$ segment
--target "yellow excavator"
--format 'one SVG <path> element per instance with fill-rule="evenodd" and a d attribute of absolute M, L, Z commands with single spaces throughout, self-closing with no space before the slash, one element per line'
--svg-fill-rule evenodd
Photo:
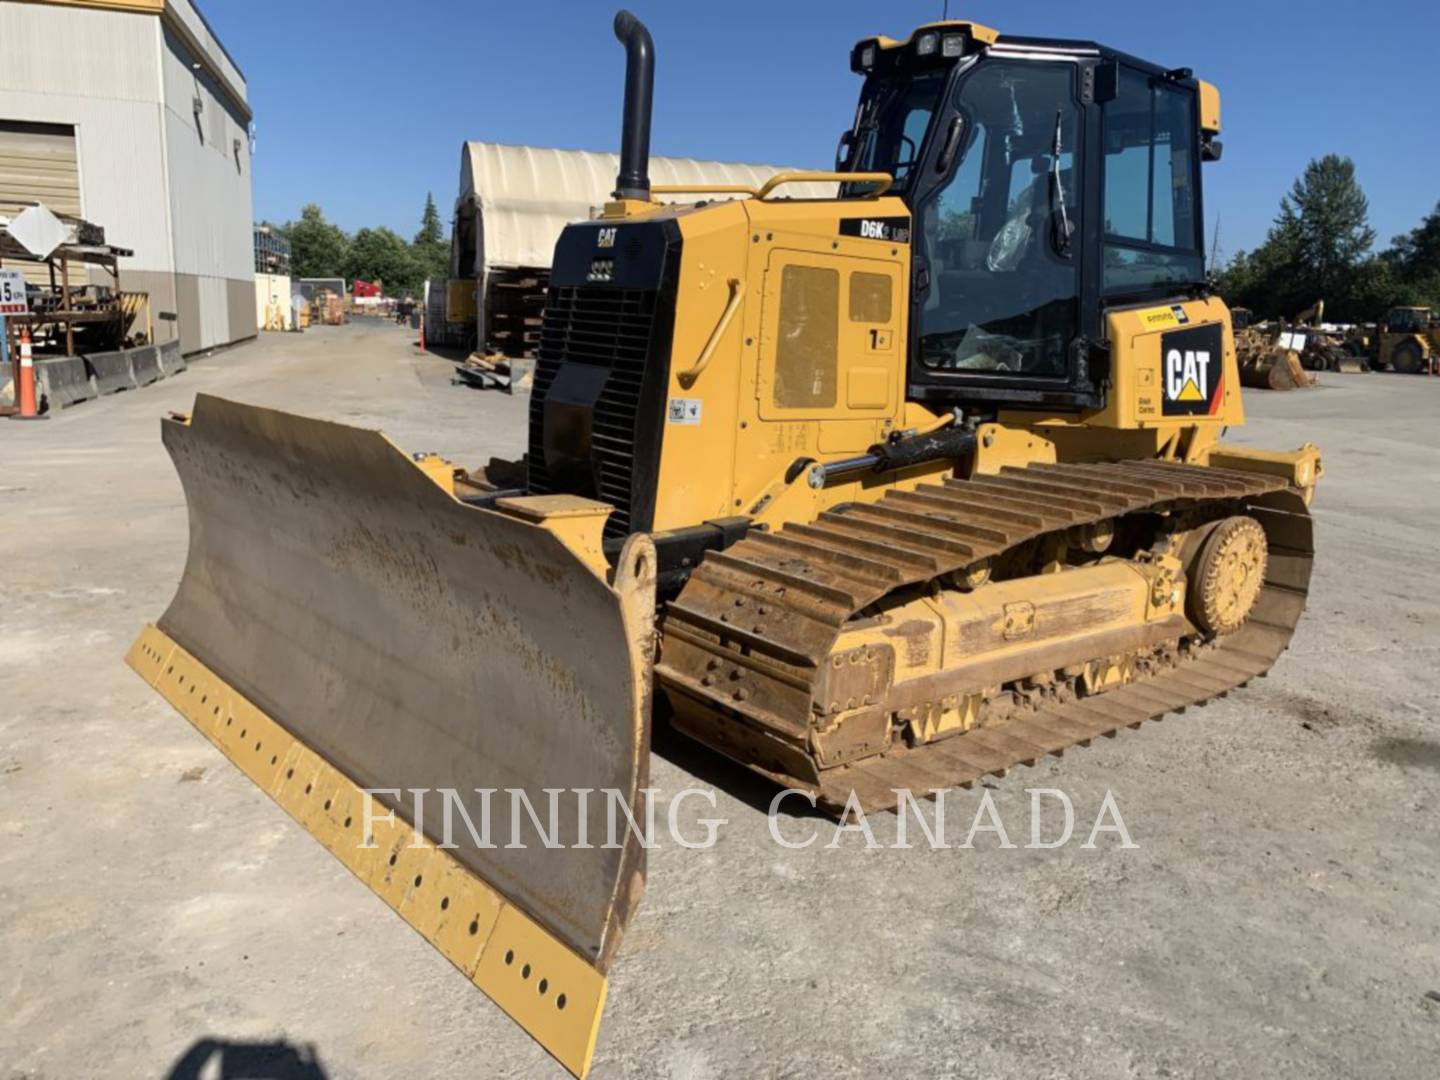
<path fill-rule="evenodd" d="M 612 960 L 645 884 L 644 846 L 633 827 L 614 832 L 615 796 L 643 820 L 653 716 L 836 814 L 895 807 L 898 793 L 963 786 L 1226 694 L 1265 672 L 1287 646 L 1305 603 L 1313 553 L 1309 503 L 1322 469 L 1318 450 L 1268 451 L 1221 441 L 1244 418 L 1230 314 L 1205 284 L 1201 165 L 1221 156 L 1219 94 L 1185 68 L 1160 67 L 1091 42 L 1013 37 L 965 20 L 926 24 L 905 39 L 864 38 L 849 57 L 864 85 L 832 172 L 781 174 L 758 188 L 660 189 L 646 177 L 655 46 L 641 22 L 622 11 L 614 28 L 627 53 L 621 160 L 614 196 L 597 218 L 567 226 L 555 249 L 523 459 L 471 472 L 403 452 L 381 434 L 200 395 L 191 414 L 161 424 L 188 502 L 191 545 L 171 607 L 135 641 L 127 661 L 245 772 L 576 1075 L 589 1069 Z M 414 791 L 443 791 L 469 824 L 447 842 Z M 540 819 L 551 793 L 568 801 L 547 842 L 507 843 Z M 786 198 L 795 181 L 838 182 L 832 199 Z"/>

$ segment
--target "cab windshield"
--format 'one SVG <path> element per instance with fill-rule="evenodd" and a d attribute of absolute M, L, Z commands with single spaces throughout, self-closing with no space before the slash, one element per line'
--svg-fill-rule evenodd
<path fill-rule="evenodd" d="M 1399 308 L 1391 311 L 1387 320 L 1389 331 L 1405 333 L 1423 332 L 1427 327 L 1429 314 L 1427 310 L 1411 308 Z"/>
<path fill-rule="evenodd" d="M 1075 254 L 1079 213 L 1077 157 L 1080 111 L 1075 98 L 1073 65 L 1022 60 L 991 60 L 982 64 L 960 84 L 955 101 L 966 131 L 960 159 L 946 184 L 918 209 L 918 233 L 929 278 L 920 312 L 920 355 L 923 365 L 936 371 L 967 371 L 1009 376 L 1063 377 L 1067 369 L 1067 350 L 1078 329 L 1079 261 Z"/>
<path fill-rule="evenodd" d="M 856 125 L 852 133 L 851 170 L 859 172 L 885 172 L 893 177 L 892 194 L 907 190 L 921 151 L 925 136 L 943 92 L 948 71 L 937 70 L 917 75 L 903 75 L 892 78 L 872 77 L 865 86 L 857 113 Z M 845 184 L 841 194 L 845 197 L 869 193 L 870 185 Z"/>

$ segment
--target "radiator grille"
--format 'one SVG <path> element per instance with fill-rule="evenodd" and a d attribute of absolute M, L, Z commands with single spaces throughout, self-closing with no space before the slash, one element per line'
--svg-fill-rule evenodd
<path fill-rule="evenodd" d="M 609 373 L 595 409 L 591 443 L 599 470 L 597 497 L 617 508 L 605 525 L 606 537 L 625 536 L 631 531 L 634 470 L 642 384 L 650 348 L 658 294 L 656 290 L 551 285 L 544 310 L 530 410 L 529 489 L 534 494 L 557 493 L 546 471 L 543 441 L 544 406 L 550 386 L 563 363 L 578 363 L 607 368 Z"/>

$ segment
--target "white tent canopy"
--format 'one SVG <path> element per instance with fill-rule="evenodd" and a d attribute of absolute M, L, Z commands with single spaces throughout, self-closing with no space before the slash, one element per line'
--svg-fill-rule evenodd
<path fill-rule="evenodd" d="M 463 148 L 457 214 L 476 212 L 474 267 L 487 269 L 520 267 L 549 268 L 557 239 L 566 223 L 591 218 L 611 195 L 619 165 L 617 154 L 467 141 Z M 782 166 L 704 161 L 685 158 L 650 157 L 649 172 L 652 184 L 739 184 L 757 187 L 778 173 L 796 170 Z M 832 198 L 837 186 L 833 184 L 795 184 L 783 190 L 792 198 Z M 666 201 L 696 201 L 705 195 L 662 197 Z M 456 229 L 457 238 L 469 230 Z"/>

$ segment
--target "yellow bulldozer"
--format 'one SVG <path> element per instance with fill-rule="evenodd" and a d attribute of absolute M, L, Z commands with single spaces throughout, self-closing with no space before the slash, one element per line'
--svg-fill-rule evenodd
<path fill-rule="evenodd" d="M 831 172 L 781 174 L 757 189 L 690 189 L 694 203 L 660 205 L 647 175 L 655 45 L 640 21 L 622 11 L 614 28 L 627 53 L 621 160 L 614 195 L 597 218 L 567 226 L 554 253 L 523 459 L 472 472 L 402 451 L 380 433 L 203 396 L 161 429 L 189 503 L 189 557 L 173 603 L 133 644 L 128 663 L 293 816 L 577 1076 L 589 1069 L 611 963 L 645 885 L 645 847 L 633 828 L 614 829 L 614 794 L 643 819 L 652 723 L 663 722 L 835 814 L 895 807 L 898 795 L 970 784 L 1231 692 L 1276 662 L 1304 609 L 1313 552 L 1309 504 L 1322 468 L 1316 447 L 1274 452 L 1221 441 L 1244 418 L 1230 314 L 1205 285 L 1200 163 L 1220 158 L 1219 93 L 1187 69 L 1158 66 L 1090 42 L 1013 37 L 965 20 L 926 24 L 904 39 L 865 37 L 849 56 L 863 87 Z M 477 827 L 445 841 L 413 791 L 442 791 Z M 551 793 L 569 807 L 545 842 L 520 842 Z M 834 199 L 786 198 L 791 183 L 837 181 Z"/>

